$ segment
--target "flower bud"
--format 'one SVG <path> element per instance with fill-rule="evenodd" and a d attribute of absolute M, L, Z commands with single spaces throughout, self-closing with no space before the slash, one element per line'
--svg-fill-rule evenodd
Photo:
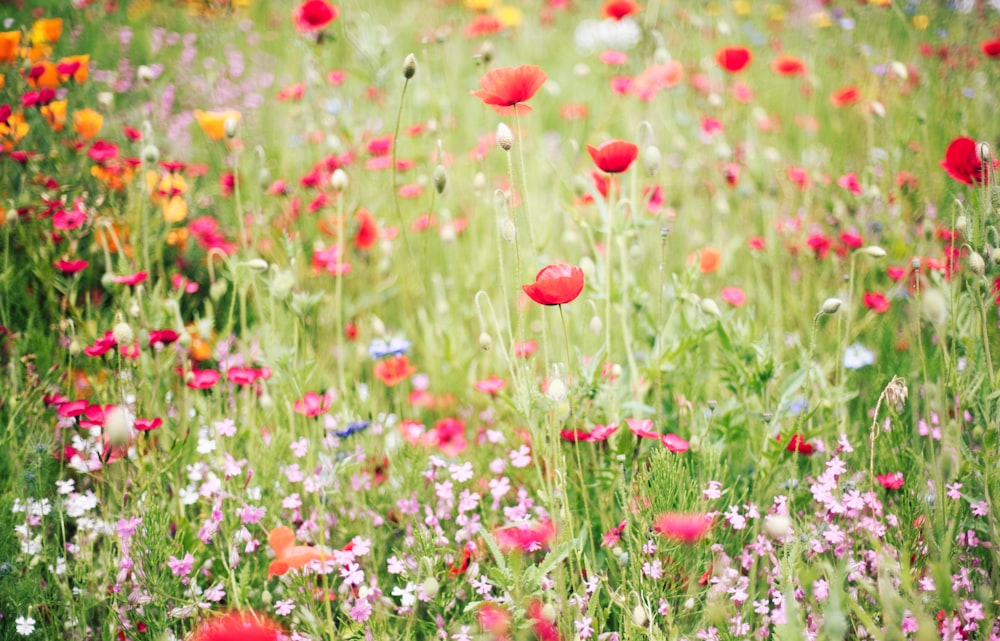
<path fill-rule="evenodd" d="M 884 118 L 886 115 L 886 109 L 883 103 L 877 101 L 873 101 L 870 105 L 870 110 L 872 114 L 880 118 Z"/>
<path fill-rule="evenodd" d="M 249 259 L 242 264 L 253 271 L 260 272 L 266 271 L 268 268 L 268 263 L 266 260 L 259 258 L 255 258 L 253 259 Z"/>
<path fill-rule="evenodd" d="M 414 54 L 410 53 L 405 57 L 403 65 L 403 77 L 408 80 L 414 77 L 417 70 L 417 62 Z"/>
<path fill-rule="evenodd" d="M 235 137 L 237 129 L 238 123 L 238 119 L 231 117 L 224 119 L 223 127 L 226 137 L 231 139 Z"/>
<path fill-rule="evenodd" d="M 142 151 L 142 159 L 147 164 L 155 164 L 159 159 L 159 149 L 154 145 L 150 144 L 145 146 Z"/>
<path fill-rule="evenodd" d="M 589 328 L 592 334 L 596 336 L 600 335 L 603 328 L 603 324 L 601 318 L 595 314 L 591 319 L 589 324 Z"/>
<path fill-rule="evenodd" d="M 501 236 L 506 242 L 510 243 L 514 242 L 516 234 L 516 224 L 509 218 L 504 217 L 500 222 L 500 232 Z"/>
<path fill-rule="evenodd" d="M 217 301 L 227 292 L 227 282 L 223 280 L 217 280 L 210 285 L 209 294 L 212 300 Z"/>
<path fill-rule="evenodd" d="M 636 605 L 632 612 L 632 620 L 635 625 L 641 628 L 645 628 L 649 621 L 649 617 L 645 607 L 641 605 Z"/>
<path fill-rule="evenodd" d="M 878 246 L 870 246 L 862 248 L 858 251 L 872 258 L 879 259 L 886 257 L 886 251 L 882 248 Z"/>
<path fill-rule="evenodd" d="M 436 578 L 432 576 L 425 579 L 421 587 L 421 591 L 428 597 L 432 599 L 439 593 L 440 585 Z"/>
<path fill-rule="evenodd" d="M 478 172 L 474 175 L 473 182 L 473 188 L 476 192 L 480 192 L 486 188 L 487 181 L 484 172 Z"/>
<path fill-rule="evenodd" d="M 82 351 L 82 347 L 78 340 L 74 339 L 69 343 L 69 352 L 71 356 L 76 356 Z"/>
<path fill-rule="evenodd" d="M 715 301 L 709 298 L 705 298 L 700 301 L 700 306 L 702 311 L 714 317 L 721 317 L 721 311 Z"/>
<path fill-rule="evenodd" d="M 343 169 L 339 168 L 333 172 L 331 179 L 331 184 L 334 189 L 338 191 L 343 191 L 348 187 L 349 183 L 348 177 L 346 173 Z"/>
<path fill-rule="evenodd" d="M 994 265 L 1000 265 L 1000 248 L 994 248 L 991 253 L 991 259 Z"/>
<path fill-rule="evenodd" d="M 828 298 L 823 303 L 821 309 L 821 313 L 829 315 L 837 313 L 842 305 L 842 301 L 837 298 Z"/>
<path fill-rule="evenodd" d="M 549 400 L 555 402 L 559 402 L 566 399 L 568 391 L 564 382 L 558 378 L 553 378 L 549 383 L 546 390 L 546 395 Z"/>
<path fill-rule="evenodd" d="M 144 83 L 152 81 L 154 78 L 154 74 L 153 70 L 150 66 L 146 65 L 140 65 L 136 71 L 136 76 L 139 81 Z"/>
<path fill-rule="evenodd" d="M 99 105 L 105 108 L 110 108 L 114 104 L 115 94 L 109 91 L 103 91 L 98 93 L 97 97 L 97 101 Z"/>
<path fill-rule="evenodd" d="M 977 251 L 972 251 L 968 258 L 968 265 L 971 272 L 977 276 L 982 276 L 985 274 L 986 266 L 983 256 Z"/>
<path fill-rule="evenodd" d="M 781 539 L 793 534 L 791 519 L 787 516 L 783 515 L 769 515 L 765 518 L 764 525 L 764 530 L 769 537 L 776 539 Z"/>
<path fill-rule="evenodd" d="M 507 124 L 500 122 L 497 127 L 496 138 L 498 146 L 505 151 L 509 151 L 513 145 L 513 133 Z"/>
<path fill-rule="evenodd" d="M 992 160 L 992 151 L 990 146 L 988 142 L 978 142 L 977 145 L 977 154 L 981 162 L 988 163 Z"/>
<path fill-rule="evenodd" d="M 4 219 L 6 224 L 14 224 L 19 220 L 19 216 L 16 209 L 9 209 L 5 214 Z"/>
<path fill-rule="evenodd" d="M 966 216 L 963 213 L 956 218 L 955 226 L 955 230 L 964 236 L 967 234 L 968 226 L 968 221 Z"/>
<path fill-rule="evenodd" d="M 101 285 L 106 289 L 110 289 L 114 283 L 114 275 L 110 272 L 105 272 L 101 278 Z"/>
<path fill-rule="evenodd" d="M 555 607 L 550 603 L 545 603 L 541 609 L 540 614 L 542 618 L 550 623 L 555 623 L 557 617 L 557 613 Z"/>
<path fill-rule="evenodd" d="M 442 194 L 447 184 L 447 172 L 443 165 L 438 164 L 434 169 L 432 177 L 435 188 L 438 194 Z"/>
<path fill-rule="evenodd" d="M 130 325 L 124 322 L 120 322 L 113 326 L 112 332 L 113 336 L 119 345 L 131 345 L 134 341 L 135 338 L 134 333 Z"/>
<path fill-rule="evenodd" d="M 112 446 L 119 447 L 127 444 L 131 438 L 131 422 L 125 411 L 119 407 L 113 407 L 106 415 L 103 428 L 103 431 Z"/>
<path fill-rule="evenodd" d="M 486 331 L 481 332 L 478 338 L 478 344 L 481 349 L 485 351 L 489 351 L 492 346 L 492 341 L 491 337 Z"/>
<path fill-rule="evenodd" d="M 662 156 L 660 150 L 655 145 L 648 145 L 643 151 L 642 157 L 643 163 L 648 175 L 652 176 L 657 172 L 662 160 Z"/>

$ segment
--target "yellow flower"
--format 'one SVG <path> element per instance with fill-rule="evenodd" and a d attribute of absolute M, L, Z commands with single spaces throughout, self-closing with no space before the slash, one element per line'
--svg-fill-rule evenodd
<path fill-rule="evenodd" d="M 492 8 L 494 4 L 494 0 L 465 0 L 465 7 L 474 11 L 487 11 Z"/>
<path fill-rule="evenodd" d="M 74 111 L 73 118 L 74 131 L 85 140 L 89 140 L 95 137 L 99 132 L 103 125 L 103 116 L 94 110 L 88 109 Z"/>
<path fill-rule="evenodd" d="M 831 17 L 826 11 L 820 11 L 811 15 L 810 18 L 814 26 L 818 28 L 830 28 L 833 24 Z"/>
<path fill-rule="evenodd" d="M 182 196 L 178 195 L 174 195 L 167 200 L 163 206 L 163 216 L 165 221 L 169 223 L 174 223 L 183 221 L 187 217 L 188 211 L 188 207 L 186 202 Z"/>
<path fill-rule="evenodd" d="M 240 112 L 233 110 L 218 112 L 206 112 L 199 110 L 195 110 L 194 114 L 199 126 L 208 137 L 213 140 L 222 140 L 225 136 L 225 121 L 231 118 L 239 122 L 241 116 Z"/>
<path fill-rule="evenodd" d="M 31 40 L 33 44 L 49 44 L 57 42 L 60 39 L 62 31 L 62 18 L 38 19 L 33 25 L 31 29 Z"/>
<path fill-rule="evenodd" d="M 496 18 L 506 27 L 517 27 L 521 25 L 523 21 L 523 13 L 519 8 L 511 6 L 502 6 L 497 7 L 494 13 Z"/>
<path fill-rule="evenodd" d="M 921 14 L 913 15 L 912 22 L 914 26 L 917 30 L 924 30 L 928 28 L 929 24 L 929 19 L 927 15 Z"/>
<path fill-rule="evenodd" d="M 18 48 L 20 43 L 21 35 L 21 31 L 9 31 L 7 32 L 0 32 L 0 62 L 7 63 L 12 63 L 17 61 L 18 57 Z"/>
<path fill-rule="evenodd" d="M 58 132 L 63 130 L 66 122 L 67 110 L 67 100 L 52 101 L 47 105 L 40 108 L 41 115 L 47 120 L 54 131 Z"/>
<path fill-rule="evenodd" d="M 30 129 L 30 125 L 25 120 L 23 114 L 19 113 L 15 113 L 10 115 L 6 123 L 0 123 L 0 138 L 4 138 L 8 139 L 4 146 L 9 150 L 27 134 Z"/>
<path fill-rule="evenodd" d="M 751 11 L 751 6 L 748 0 L 735 0 L 732 5 L 734 13 L 740 16 L 744 16 L 748 15 Z"/>
<path fill-rule="evenodd" d="M 87 81 L 89 74 L 89 64 L 90 54 L 79 55 L 69 56 L 62 58 L 59 62 L 60 65 L 65 64 L 72 64 L 78 62 L 80 65 L 77 71 L 62 80 L 72 77 L 76 83 L 81 84 Z"/>

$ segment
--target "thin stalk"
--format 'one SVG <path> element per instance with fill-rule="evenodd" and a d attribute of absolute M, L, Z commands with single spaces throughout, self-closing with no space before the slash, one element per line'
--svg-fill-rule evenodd
<path fill-rule="evenodd" d="M 400 234 L 403 238 L 406 246 L 408 254 L 412 260 L 413 255 L 409 242 L 399 203 L 397 184 L 397 146 L 400 128 L 402 111 L 406 93 L 409 82 L 409 78 L 404 78 L 404 83 L 400 98 L 396 119 L 392 144 L 392 151 L 391 155 L 392 163 L 392 189 L 394 209 L 400 226 Z"/>
<path fill-rule="evenodd" d="M 337 356 L 339 389 L 342 399 L 346 394 L 346 382 L 344 362 L 345 358 L 344 347 L 344 328 L 345 324 L 343 304 L 343 271 L 338 264 L 335 285 L 335 303 L 337 323 L 337 333 L 336 342 L 338 352 Z M 338 191 L 337 198 L 337 209 L 338 231 L 337 235 L 338 251 L 338 263 L 343 262 L 345 248 L 344 239 L 344 222 L 343 191 Z"/>

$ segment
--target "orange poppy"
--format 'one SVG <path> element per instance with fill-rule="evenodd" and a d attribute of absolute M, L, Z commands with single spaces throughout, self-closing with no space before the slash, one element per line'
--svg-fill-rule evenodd
<path fill-rule="evenodd" d="M 59 100 L 51 102 L 47 105 L 40 108 L 40 114 L 47 120 L 54 131 L 58 132 L 64 129 L 66 118 L 67 100 Z"/>
<path fill-rule="evenodd" d="M 530 99 L 547 79 L 547 75 L 539 67 L 532 65 L 524 65 L 514 68 L 508 67 L 495 69 L 488 72 L 480 79 L 481 91 L 469 92 L 493 108 L 500 116 L 509 116 L 517 113 L 524 114 L 528 113 L 533 109 L 523 103 Z"/>
<path fill-rule="evenodd" d="M 320 548 L 306 545 L 296 545 L 294 530 L 286 526 L 278 526 L 270 531 L 268 541 L 276 557 L 270 564 L 268 570 L 268 578 L 284 575 L 290 569 L 300 569 L 315 560 L 322 561 L 330 555 Z"/>
<path fill-rule="evenodd" d="M 0 32 L 0 62 L 7 63 L 13 63 L 17 61 L 18 57 L 18 50 L 21 38 L 21 31 L 8 31 L 6 32 Z"/>
<path fill-rule="evenodd" d="M 805 62 L 801 59 L 797 57 L 789 55 L 781 55 L 772 60 L 771 66 L 773 71 L 777 74 L 787 76 L 804 75 L 807 68 Z"/>
<path fill-rule="evenodd" d="M 49 61 L 42 61 L 32 69 L 28 79 L 29 85 L 35 88 L 47 88 L 54 89 L 58 87 L 60 83 L 60 78 L 56 64 Z"/>
<path fill-rule="evenodd" d="M 195 110 L 194 115 L 199 126 L 208 137 L 213 140 L 222 140 L 225 136 L 225 122 L 231 118 L 239 122 L 241 116 L 240 112 L 234 110 L 222 111 L 213 111 L 207 112 L 200 110 Z"/>
<path fill-rule="evenodd" d="M 64 81 L 71 77 L 76 83 L 80 84 L 85 83 L 89 76 L 89 54 L 83 54 L 81 55 L 67 56 L 60 60 L 57 67 L 60 71 L 61 80 Z M 73 71 L 69 72 L 70 68 Z"/>
<path fill-rule="evenodd" d="M 30 126 L 26 121 L 22 113 L 14 113 L 9 116 L 6 122 L 0 122 L 0 138 L 4 138 L 8 139 L 5 145 L 8 150 L 28 133 Z"/>
<path fill-rule="evenodd" d="M 713 247 L 707 247 L 699 250 L 688 257 L 688 263 L 691 265 L 698 264 L 699 268 L 702 273 L 711 273 L 717 270 L 721 262 L 721 251 Z"/>
<path fill-rule="evenodd" d="M 407 355 L 390 357 L 379 361 L 375 364 L 373 371 L 375 377 L 382 381 L 385 385 L 391 387 L 400 383 L 408 378 L 417 371 L 416 367 L 410 364 Z"/>
<path fill-rule="evenodd" d="M 839 108 L 855 104 L 860 99 L 860 94 L 857 88 L 853 86 L 849 86 L 837 90 L 831 93 L 830 97 L 830 101 L 833 106 Z"/>
<path fill-rule="evenodd" d="M 734 74 L 738 73 L 746 69 L 752 61 L 752 53 L 746 47 L 738 46 L 730 46 L 721 48 L 717 51 L 715 59 L 718 65 L 724 70 L 729 73 Z"/>
<path fill-rule="evenodd" d="M 82 109 L 74 112 L 73 117 L 73 125 L 76 133 L 85 140 L 89 140 L 95 137 L 100 131 L 103 125 L 103 116 L 99 113 L 91 109 Z"/>
<path fill-rule="evenodd" d="M 44 44 L 51 44 L 57 42 L 61 36 L 63 23 L 61 18 L 39 19 L 33 25 L 31 29 L 31 40 L 33 45 Z"/>

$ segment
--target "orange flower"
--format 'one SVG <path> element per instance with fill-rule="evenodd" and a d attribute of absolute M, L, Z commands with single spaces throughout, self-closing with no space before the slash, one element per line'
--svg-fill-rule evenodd
<path fill-rule="evenodd" d="M 40 108 L 40 114 L 47 120 L 54 131 L 58 132 L 63 130 L 65 125 L 67 112 L 67 100 L 54 101 Z"/>
<path fill-rule="evenodd" d="M 408 356 L 402 355 L 387 358 L 376 363 L 373 370 L 375 376 L 387 386 L 391 387 L 400 383 L 416 372 L 417 368 L 409 364 Z"/>
<path fill-rule="evenodd" d="M 205 134 L 212 140 L 222 140 L 225 136 L 225 121 L 230 118 L 239 121 L 241 117 L 240 112 L 232 110 L 217 112 L 215 111 L 207 112 L 199 110 L 195 110 L 195 117 L 198 124 Z"/>
<path fill-rule="evenodd" d="M 94 110 L 88 109 L 74 111 L 73 118 L 74 131 L 85 140 L 89 140 L 95 137 L 100 131 L 103 125 L 103 116 Z"/>
<path fill-rule="evenodd" d="M 33 68 L 28 80 L 30 86 L 37 88 L 47 88 L 54 89 L 58 87 L 60 83 L 60 79 L 56 64 L 48 61 L 42 61 Z"/>
<path fill-rule="evenodd" d="M 6 32 L 0 32 L 0 62 L 7 63 L 13 63 L 17 61 L 18 57 L 18 48 L 20 43 L 21 35 L 21 31 L 8 31 Z"/>
<path fill-rule="evenodd" d="M 304 545 L 295 545 L 295 535 L 292 529 L 286 526 L 278 526 L 270 531 L 268 541 L 276 556 L 275 560 L 270 563 L 268 571 L 268 578 L 284 575 L 290 569 L 300 569 L 312 561 L 316 560 L 322 561 L 330 556 L 320 548 Z"/>
<path fill-rule="evenodd" d="M 4 87 L 5 83 L 5 76 L 4 74 L 0 74 L 0 89 L 2 89 Z"/>
<path fill-rule="evenodd" d="M 62 18 L 38 19 L 33 25 L 31 29 L 31 40 L 33 45 L 44 44 L 51 44 L 56 42 L 60 39 L 62 31 Z"/>
<path fill-rule="evenodd" d="M 523 103 L 530 99 L 547 79 L 546 73 L 536 66 L 530 65 L 523 65 L 516 68 L 507 67 L 494 69 L 486 73 L 480 80 L 482 90 L 470 92 L 492 108 L 501 116 L 515 115 L 515 110 L 519 104 L 518 114 L 525 114 L 531 111 L 531 107 Z"/>
<path fill-rule="evenodd" d="M 58 63 L 57 68 L 63 69 L 70 68 L 78 63 L 80 65 L 71 73 L 60 73 L 61 80 L 64 81 L 71 77 L 79 84 L 85 83 L 89 76 L 89 64 L 90 54 L 77 55 L 64 57 Z"/>
<path fill-rule="evenodd" d="M 786 76 L 803 75 L 806 73 L 806 65 L 803 60 L 797 57 L 789 55 L 781 55 L 772 60 L 771 64 L 772 70 L 777 74 Z"/>
<path fill-rule="evenodd" d="M 699 268 L 702 273 L 711 273 L 717 270 L 721 262 L 721 253 L 719 249 L 712 247 L 707 247 L 699 250 L 688 257 L 688 263 L 691 265 L 698 264 Z"/>
<path fill-rule="evenodd" d="M 0 138 L 4 138 L 8 139 L 5 144 L 6 148 L 10 149 L 25 136 L 30 129 L 30 125 L 25 120 L 23 114 L 19 113 L 15 113 L 10 115 L 5 123 L 0 122 Z"/>

